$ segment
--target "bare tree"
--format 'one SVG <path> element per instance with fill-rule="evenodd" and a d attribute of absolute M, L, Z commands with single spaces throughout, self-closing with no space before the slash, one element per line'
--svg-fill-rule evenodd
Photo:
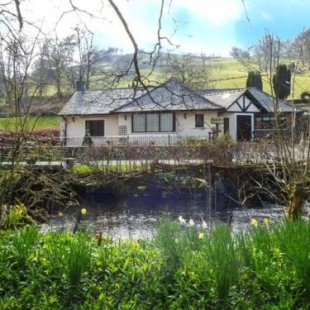
<path fill-rule="evenodd" d="M 72 35 L 60 40 L 57 38 L 48 40 L 48 57 L 50 69 L 52 70 L 52 81 L 56 88 L 58 98 L 63 98 L 63 89 L 64 87 L 70 79 L 70 75 L 72 75 L 72 68 L 74 65 L 74 58 L 73 60 L 75 45 L 75 39 L 73 35 Z"/>
<path fill-rule="evenodd" d="M 97 74 L 98 70 L 96 66 L 98 64 L 101 62 L 101 55 L 104 51 L 103 50 L 99 51 L 94 44 L 93 39 L 94 41 L 94 34 L 86 28 L 81 29 L 77 27 L 76 29 L 77 42 L 78 54 L 79 80 L 83 80 L 85 83 L 85 88 L 88 89 L 90 88 L 91 78 Z M 119 49 L 115 48 L 114 47 L 113 53 Z"/>
<path fill-rule="evenodd" d="M 207 64 L 206 58 L 202 57 L 198 57 L 191 54 L 187 54 L 179 55 L 173 54 L 175 55 L 168 55 L 166 67 L 165 72 L 168 78 L 174 78 L 178 80 L 188 87 L 192 89 L 202 89 L 210 87 L 210 82 L 212 79 L 213 72 L 211 66 Z"/>
<path fill-rule="evenodd" d="M 47 39 L 44 39 L 43 43 L 39 45 L 39 52 L 33 66 L 34 69 L 32 75 L 31 73 L 32 78 L 38 85 L 38 87 L 39 99 L 42 100 L 42 97 L 45 90 L 51 81 L 51 70 L 49 58 L 49 43 Z"/>
<path fill-rule="evenodd" d="M 272 140 L 267 142 L 263 140 L 258 144 L 252 154 L 248 145 L 246 151 L 251 153 L 251 158 L 259 158 L 257 165 L 257 174 L 249 175 L 254 185 L 255 191 L 270 197 L 279 204 L 286 206 L 287 216 L 290 219 L 296 219 L 301 217 L 304 205 L 310 194 L 310 188 L 308 180 L 310 171 L 310 147 L 309 132 L 305 132 L 303 128 L 309 129 L 309 119 L 301 118 L 302 111 L 292 108 L 292 113 L 285 117 L 281 111 L 281 106 L 282 102 L 278 96 L 273 93 L 273 109 L 272 114 L 274 118 L 275 133 L 272 138 Z M 265 60 L 269 59 L 267 66 L 270 70 L 265 77 L 265 82 L 271 85 L 276 69 L 274 66 L 279 60 L 279 54 L 274 52 L 273 45 L 270 45 L 269 54 L 264 56 Z M 299 134 L 302 128 L 304 136 Z M 273 57 L 277 58 L 274 61 Z"/>

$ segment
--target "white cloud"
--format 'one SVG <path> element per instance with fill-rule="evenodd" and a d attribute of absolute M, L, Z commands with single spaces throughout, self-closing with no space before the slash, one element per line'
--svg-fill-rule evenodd
<path fill-rule="evenodd" d="M 219 31 L 215 33 L 214 29 L 221 29 L 221 27 L 228 27 L 232 23 L 245 16 L 242 0 L 166 0 L 162 22 L 162 36 L 166 36 L 174 43 L 180 45 L 184 50 L 196 52 L 207 51 L 211 53 L 222 53 L 228 43 L 218 43 L 219 38 L 212 38 L 218 35 Z M 26 18 L 35 21 L 39 26 L 43 23 L 42 30 L 47 32 L 56 29 L 59 36 L 62 37 L 72 34 L 74 27 L 82 20 L 97 37 L 96 41 L 101 43 L 101 48 L 106 48 L 110 46 L 121 48 L 126 52 L 133 52 L 132 44 L 123 26 L 107 0 L 74 0 L 73 3 L 83 11 L 63 14 L 72 10 L 68 0 L 25 0 L 21 5 Z M 157 40 L 158 22 L 161 0 L 115 0 L 125 18 L 132 33 L 140 48 L 151 49 Z M 206 38 L 205 32 L 209 34 Z"/>

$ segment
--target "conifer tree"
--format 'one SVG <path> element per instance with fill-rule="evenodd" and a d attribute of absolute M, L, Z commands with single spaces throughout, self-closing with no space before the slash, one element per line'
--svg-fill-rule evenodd
<path fill-rule="evenodd" d="M 273 87 L 275 94 L 277 98 L 282 100 L 287 98 L 290 94 L 291 90 L 291 72 L 287 67 L 285 64 L 280 64 L 277 68 L 276 72 L 273 76 Z"/>
<path fill-rule="evenodd" d="M 263 86 L 262 79 L 261 75 L 259 71 L 249 71 L 246 83 L 246 87 L 255 87 L 261 90 L 263 89 Z"/>

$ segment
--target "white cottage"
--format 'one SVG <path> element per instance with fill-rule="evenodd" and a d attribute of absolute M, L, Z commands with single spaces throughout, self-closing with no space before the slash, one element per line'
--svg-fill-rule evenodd
<path fill-rule="evenodd" d="M 274 129 L 274 101 L 269 95 L 255 88 L 231 90 L 201 91 L 190 90 L 181 83 L 173 79 L 159 86 L 146 89 L 130 88 L 118 89 L 90 90 L 78 89 L 60 112 L 62 118 L 61 127 L 61 141 L 68 146 L 81 146 L 89 135 L 93 145 L 117 144 L 125 142 L 155 144 L 171 144 L 188 139 L 211 139 L 228 132 L 234 140 L 251 140 L 256 133 Z M 277 108 L 285 115 L 289 115 L 288 119 L 292 118 L 293 107 L 283 101 Z"/>

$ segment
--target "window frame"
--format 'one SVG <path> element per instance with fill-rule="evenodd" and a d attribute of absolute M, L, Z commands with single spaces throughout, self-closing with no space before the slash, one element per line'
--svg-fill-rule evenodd
<path fill-rule="evenodd" d="M 105 135 L 105 121 L 103 120 L 86 120 L 85 123 L 85 133 L 89 132 L 89 135 L 93 137 L 100 137 Z"/>
<path fill-rule="evenodd" d="M 133 113 L 132 116 L 132 132 L 135 133 L 149 133 L 170 132 L 175 132 L 175 114 L 171 112 L 150 112 L 146 113 Z M 135 119 L 138 120 L 138 118 L 142 118 L 143 123 L 145 124 L 139 124 L 141 125 L 136 124 Z M 148 122 L 153 121 L 157 117 L 156 123 L 151 126 Z M 171 115 L 171 120 L 167 119 L 168 118 L 164 119 L 164 116 L 168 116 L 166 115 Z M 163 123 L 168 121 L 172 122 L 169 125 Z M 151 119 L 151 115 L 153 115 L 153 119 Z M 141 129 L 137 129 L 140 125 Z M 171 127 L 167 129 L 166 130 L 167 127 Z"/>
<path fill-rule="evenodd" d="M 195 128 L 204 128 L 204 114 L 202 113 L 197 114 L 199 113 L 195 114 Z M 199 119 L 200 118 L 202 119 Z"/>

